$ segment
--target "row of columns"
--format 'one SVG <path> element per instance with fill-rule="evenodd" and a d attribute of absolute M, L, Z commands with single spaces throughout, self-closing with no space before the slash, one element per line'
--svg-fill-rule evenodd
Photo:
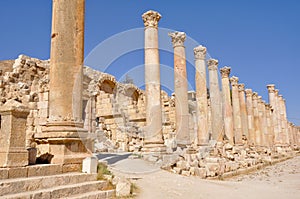
<path fill-rule="evenodd" d="M 210 139 L 218 141 L 227 140 L 230 144 L 241 145 L 249 144 L 250 145 L 271 147 L 269 146 L 278 145 L 282 146 L 296 143 L 295 132 L 295 127 L 288 122 L 286 114 L 286 108 L 285 101 L 274 87 L 274 85 L 268 85 L 269 97 L 269 104 L 262 100 L 262 97 L 250 89 L 245 89 L 244 84 L 239 84 L 239 78 L 234 76 L 229 79 L 231 68 L 227 66 L 220 69 L 221 76 L 222 92 L 219 87 L 218 60 L 214 59 L 210 59 L 206 61 L 206 48 L 200 45 L 194 49 L 195 65 L 196 72 L 195 74 L 196 94 L 197 110 L 196 108 L 197 122 L 197 145 L 207 145 Z M 158 42 L 157 27 L 161 15 L 154 11 L 148 11 L 142 15 L 145 27 L 145 76 L 147 107 L 146 109 L 147 115 L 146 121 L 148 129 L 147 133 L 148 137 L 145 141 L 146 144 L 151 141 L 158 143 L 162 143 L 162 125 L 161 120 L 160 87 Z M 186 34 L 182 32 L 168 33 L 171 38 L 174 50 L 174 78 L 176 106 L 176 133 L 177 143 L 184 146 L 191 143 L 189 135 L 189 118 L 188 105 L 186 63 L 184 42 L 186 38 Z M 209 80 L 209 100 L 207 95 L 206 66 L 207 65 Z M 211 112 L 211 117 L 209 120 L 209 107 Z M 156 127 L 149 128 L 152 124 Z"/>

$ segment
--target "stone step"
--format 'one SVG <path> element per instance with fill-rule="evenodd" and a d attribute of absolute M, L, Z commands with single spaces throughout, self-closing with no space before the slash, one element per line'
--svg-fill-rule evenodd
<path fill-rule="evenodd" d="M 19 178 L 3 180 L 0 181 L 0 196 L 7 195 L 5 194 L 20 193 L 30 191 L 34 191 L 43 189 L 52 188 L 64 185 L 68 185 L 73 184 L 85 182 L 95 181 L 97 177 L 97 174 L 74 173 L 73 173 L 67 173 L 63 174 L 48 176 L 40 176 L 24 178 Z"/>
<path fill-rule="evenodd" d="M 68 199 L 108 199 L 115 198 L 115 190 L 107 190 L 103 191 L 99 190 L 101 191 L 90 192 L 82 194 L 76 195 L 69 197 L 65 198 Z"/>
<path fill-rule="evenodd" d="M 105 181 L 91 181 L 89 182 L 85 182 L 74 184 L 64 185 L 56 187 L 44 189 L 42 189 L 34 191 L 30 191 L 21 193 L 6 195 L 1 197 L 1 198 L 10 199 L 41 199 L 39 198 L 46 199 L 50 199 L 66 198 L 74 195 L 78 195 L 90 192 L 95 192 L 103 189 L 107 186 L 107 182 Z"/>

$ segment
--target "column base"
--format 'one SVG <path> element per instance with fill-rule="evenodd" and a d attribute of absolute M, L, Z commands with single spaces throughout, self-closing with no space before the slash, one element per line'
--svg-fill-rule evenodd
<path fill-rule="evenodd" d="M 73 122 L 66 122 L 58 122 L 48 123 L 46 127 L 42 133 L 35 134 L 35 139 L 39 147 L 45 149 L 43 150 L 48 152 L 54 156 L 51 163 L 58 164 L 66 165 L 71 164 L 81 164 L 83 159 L 92 155 L 93 147 L 93 139 L 89 135 L 86 129 L 80 128 L 81 124 L 77 124 Z"/>
<path fill-rule="evenodd" d="M 166 146 L 162 143 L 146 143 L 141 150 L 142 152 L 147 153 L 166 153 Z"/>

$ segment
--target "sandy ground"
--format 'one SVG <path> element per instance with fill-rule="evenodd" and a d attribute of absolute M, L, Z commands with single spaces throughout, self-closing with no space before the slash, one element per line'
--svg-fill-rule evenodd
<path fill-rule="evenodd" d="M 300 156 L 288 160 L 265 168 L 257 172 L 242 176 L 238 176 L 225 181 L 211 180 L 203 180 L 196 177 L 187 177 L 175 174 L 162 170 L 155 166 L 140 159 L 132 159 L 128 158 L 130 154 L 119 155 L 115 154 L 105 154 L 98 158 L 107 160 L 114 174 L 123 176 L 127 178 L 131 178 L 138 188 L 139 192 L 136 198 L 141 199 L 228 199 L 300 199 Z"/>
<path fill-rule="evenodd" d="M 136 180 L 136 184 L 139 188 L 140 192 L 137 198 L 144 199 L 187 199 L 235 199 L 300 199 L 300 156 L 294 158 L 266 168 L 255 173 L 244 176 L 239 176 L 226 181 L 220 181 L 204 180 L 194 177 L 185 177 L 160 170 L 147 175 L 140 179 Z"/>

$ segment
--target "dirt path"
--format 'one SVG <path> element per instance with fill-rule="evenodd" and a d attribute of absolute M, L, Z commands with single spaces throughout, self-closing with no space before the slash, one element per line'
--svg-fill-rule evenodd
<path fill-rule="evenodd" d="M 186 199 L 184 198 L 193 199 L 253 199 L 295 199 L 299 199 L 300 193 L 300 156 L 294 158 L 278 164 L 266 168 L 258 172 L 248 175 L 234 178 L 227 181 L 218 181 L 204 180 L 194 177 L 188 177 L 177 175 L 164 171 L 160 170 L 144 176 L 136 181 L 136 185 L 140 188 L 140 193 L 137 198 L 144 199 Z"/>

